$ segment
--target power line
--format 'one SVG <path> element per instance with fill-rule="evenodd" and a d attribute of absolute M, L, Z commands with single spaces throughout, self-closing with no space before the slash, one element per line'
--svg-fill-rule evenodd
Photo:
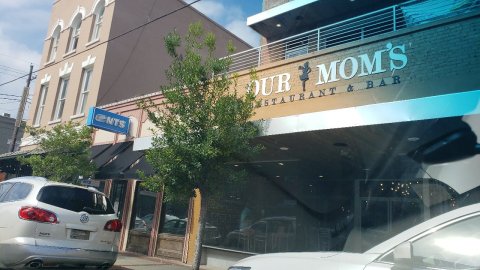
<path fill-rule="evenodd" d="M 22 97 L 18 95 L 14 95 L 8 94 L 0 93 L 0 96 L 5 96 L 16 97 L 20 97 L 18 98 Z"/>
<path fill-rule="evenodd" d="M 13 57 L 11 55 L 3 53 L 0 53 L 0 55 L 2 55 L 6 57 L 8 57 L 12 59 L 18 60 L 26 63 L 30 63 L 32 62 L 25 59 Z"/>
<path fill-rule="evenodd" d="M 0 97 L 0 99 L 5 100 L 20 101 L 20 99 L 8 98 L 4 97 Z"/>
<path fill-rule="evenodd" d="M 0 85 L 1 86 L 11 83 L 15 81 L 19 80 L 28 76 L 28 74 L 26 74 L 20 77 L 18 77 L 14 79 L 1 84 Z M 34 72 L 37 72 L 42 70 L 45 68 L 41 68 L 43 69 L 40 69 Z"/>
<path fill-rule="evenodd" d="M 18 73 L 20 74 L 24 74 L 25 72 L 25 71 L 14 68 L 8 66 L 2 65 L 0 65 L 0 69 L 6 70 L 12 72 Z"/>
<path fill-rule="evenodd" d="M 47 67 L 44 67 L 37 70 L 33 71 L 33 73 L 36 73 L 52 66 L 57 65 L 74 57 L 80 55 L 106 43 L 107 43 L 124 36 L 145 26 L 168 16 L 169 16 L 194 4 L 201 1 L 202 0 L 196 0 L 192 2 L 174 10 L 158 17 L 145 23 L 140 25 L 114 37 L 105 41 L 99 43 L 76 54 L 71 55 L 58 61 Z M 9 81 L 0 84 L 0 86 L 2 86 L 13 82 L 26 77 L 30 74 L 26 74 L 22 76 L 21 76 Z"/>
<path fill-rule="evenodd" d="M 0 69 L 0 74 L 7 75 L 5 76 L 15 77 L 19 76 L 19 74 L 15 74 L 7 73 L 7 71 L 1 70 Z"/>

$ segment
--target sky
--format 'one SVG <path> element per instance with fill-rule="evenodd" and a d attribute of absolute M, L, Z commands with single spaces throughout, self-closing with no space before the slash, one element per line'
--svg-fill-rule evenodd
<path fill-rule="evenodd" d="M 19 100 L 26 82 L 26 77 L 4 85 L 3 84 L 28 73 L 30 64 L 34 66 L 34 70 L 38 70 L 45 39 L 47 35 L 47 31 L 53 0 L 0 0 L 0 115 L 7 113 L 16 118 L 19 105 Z M 192 5 L 197 9 L 216 22 L 243 39 L 252 46 L 259 46 L 260 36 L 246 25 L 246 18 L 262 11 L 262 0 L 202 0 Z M 23 119 L 27 119 L 36 80 L 30 84 L 30 93 Z M 189 4 L 194 0 L 184 0 Z"/>

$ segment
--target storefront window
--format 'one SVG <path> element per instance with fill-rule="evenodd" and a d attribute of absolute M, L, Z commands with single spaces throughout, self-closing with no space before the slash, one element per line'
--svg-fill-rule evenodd
<path fill-rule="evenodd" d="M 115 212 L 117 215 L 119 219 L 121 219 L 123 215 L 123 207 L 124 207 L 126 191 L 128 182 L 127 181 L 119 180 L 113 180 L 112 182 L 112 186 L 110 194 L 110 201 L 112 202 Z"/>
<path fill-rule="evenodd" d="M 134 201 L 134 206 L 132 210 L 132 218 L 127 244 L 127 250 L 130 251 L 144 254 L 148 254 L 148 248 L 149 246 L 153 219 L 155 211 L 155 205 L 157 193 L 145 190 L 138 185 L 137 186 Z"/>
<path fill-rule="evenodd" d="M 162 214 L 159 226 L 159 233 L 157 237 L 157 241 L 156 256 L 178 260 L 182 258 L 184 242 L 188 224 L 188 202 L 173 201 L 169 202 L 163 202 L 162 207 Z"/>
<path fill-rule="evenodd" d="M 219 233 L 219 239 L 206 243 L 207 246 L 252 253 L 263 253 L 293 251 L 364 251 L 409 228 L 433 217 L 460 207 L 480 201 L 480 157 L 477 137 L 480 133 L 480 115 L 467 116 L 325 130 L 279 135 L 257 138 L 266 147 L 257 161 L 232 165 L 246 170 L 250 176 L 240 187 L 227 186 L 222 199 L 210 205 L 206 222 Z"/>

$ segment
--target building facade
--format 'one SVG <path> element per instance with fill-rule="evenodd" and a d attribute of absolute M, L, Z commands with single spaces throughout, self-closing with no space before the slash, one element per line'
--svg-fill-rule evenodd
<path fill-rule="evenodd" d="M 11 118 L 9 114 L 3 114 L 5 115 L 0 115 L 0 154 L 9 152 L 10 148 L 10 142 L 12 138 L 15 124 L 16 120 L 15 118 Z M 24 126 L 22 125 L 19 129 L 17 137 L 18 142 L 22 138 L 24 130 Z"/>
<path fill-rule="evenodd" d="M 52 12 L 41 60 L 41 69 L 37 75 L 39 83 L 36 84 L 30 113 L 27 124 L 34 127 L 50 127 L 58 123 L 72 120 L 85 123 L 89 107 L 107 104 L 158 91 L 159 86 L 166 83 L 165 71 L 170 60 L 164 48 L 163 38 L 169 33 L 175 30 L 181 34 L 186 33 L 190 23 L 200 21 L 206 30 L 214 33 L 218 41 L 217 57 L 226 55 L 226 44 L 230 39 L 239 50 L 249 49 L 249 45 L 180 0 L 156 1 L 151 0 L 136 2 L 121 0 L 78 0 L 74 1 L 58 0 L 52 4 Z M 22 143 L 22 149 L 34 148 L 29 137 L 25 137 Z M 176 11 L 172 15 L 164 16 L 172 11 Z M 189 18 L 188 22 L 178 18 Z"/>
<path fill-rule="evenodd" d="M 472 0 L 460 1 L 446 0 L 383 1 L 373 4 L 368 0 L 345 1 L 302 1 L 264 0 L 264 11 L 249 18 L 247 23 L 263 36 L 262 46 L 240 52 L 232 56 L 231 70 L 238 73 L 238 84 L 251 87 L 261 104 L 252 120 L 264 123 L 263 134 L 255 140 L 264 146 L 264 151 L 254 160 L 238 162 L 230 165 L 248 171 L 248 179 L 239 186 L 226 186 L 220 201 L 210 204 L 202 258 L 209 267 L 225 268 L 236 260 L 256 254 L 295 251 L 346 251 L 361 252 L 425 220 L 480 200 L 480 182 L 478 178 L 480 121 L 480 51 L 480 3 Z M 136 170 L 151 171 L 141 151 L 148 149 L 153 127 L 144 112 L 135 105 L 138 100 L 148 97 L 159 103 L 163 97 L 158 93 L 95 103 L 103 109 L 129 117 L 132 121 L 129 137 L 97 130 L 91 156 L 100 168 L 99 174 L 87 183 L 108 193 L 125 226 L 122 232 L 121 249 L 156 256 L 174 258 L 186 263 L 192 263 L 195 234 L 199 212 L 199 201 L 164 203 L 162 195 L 141 189 Z M 257 69 L 257 80 L 250 83 L 249 68 Z"/>
<path fill-rule="evenodd" d="M 85 124 L 90 108 L 132 100 L 136 97 L 158 92 L 161 85 L 167 84 L 165 72 L 171 61 L 164 46 L 164 36 L 174 31 L 183 36 L 191 23 L 200 22 L 205 30 L 216 35 L 217 49 L 214 56 L 221 57 L 227 55 L 227 45 L 230 41 L 237 50 L 241 51 L 251 48 L 248 44 L 182 1 L 178 0 L 157 1 L 153 0 L 136 1 L 122 0 L 55 0 L 52 5 L 52 11 L 41 60 L 27 125 L 37 128 L 51 128 L 57 124 L 72 121 Z M 129 118 L 131 124 L 129 134 L 123 135 L 96 129 L 94 145 L 92 149 L 92 159 L 99 168 L 93 179 L 83 179 L 82 184 L 95 187 L 109 195 L 119 216 L 125 224 L 120 244 L 121 250 L 125 250 L 182 260 L 186 260 L 183 237 L 173 234 L 163 234 L 159 241 L 158 253 L 155 242 L 149 245 L 150 231 L 158 232 L 158 223 L 153 231 L 151 222 L 166 223 L 170 220 L 183 221 L 188 218 L 190 206 L 187 201 L 174 205 L 162 205 L 161 194 L 141 190 L 138 184 L 137 165 L 146 170 L 151 169 L 142 158 L 145 153 L 133 150 L 133 140 L 140 136 L 150 136 L 149 125 L 135 103 L 128 103 L 129 107 L 119 111 L 115 109 L 118 105 L 104 107 Z M 8 173 L 7 178 L 31 174 L 31 169 L 21 166 L 15 157 L 38 153 L 32 137 L 25 135 L 22 140 L 20 151 L 10 154 L 0 155 L 0 168 Z M 158 214 L 154 215 L 154 210 L 163 207 L 169 220 L 159 218 Z"/>
<path fill-rule="evenodd" d="M 382 1 L 376 5 L 369 1 L 264 1 L 264 12 L 248 18 L 248 24 L 264 37 L 263 46 L 234 55 L 232 69 L 239 72 L 238 85 L 249 85 L 248 69 L 255 66 L 258 79 L 252 83 L 250 89 L 261 103 L 253 119 L 264 121 L 263 134 L 255 140 L 266 148 L 255 160 L 231 165 L 247 170 L 250 175 L 245 184 L 240 186 L 226 186 L 223 199 L 209 208 L 207 222 L 221 234 L 221 240 L 204 246 L 205 263 L 213 267 L 226 267 L 240 258 L 256 254 L 295 251 L 340 251 L 363 252 L 413 226 L 441 214 L 466 205 L 479 202 L 480 182 L 478 176 L 480 121 L 480 79 L 477 75 L 480 70 L 480 7 L 478 1 Z"/>
<path fill-rule="evenodd" d="M 224 197 L 209 206 L 202 259 L 207 266 L 225 268 L 239 259 L 256 254 L 295 251 L 343 251 L 362 252 L 419 223 L 446 212 L 479 201 L 480 183 L 478 176 L 480 121 L 480 88 L 479 69 L 480 5 L 475 1 L 384 1 L 373 6 L 370 1 L 264 1 L 264 11 L 249 18 L 247 23 L 263 36 L 263 46 L 234 54 L 231 70 L 238 73 L 238 85 L 250 85 L 261 105 L 252 120 L 264 123 L 263 134 L 254 141 L 264 146 L 264 150 L 255 160 L 241 161 L 231 165 L 248 172 L 248 179 L 239 186 L 225 186 Z M 128 205 L 138 213 L 127 218 L 125 248 L 150 247 L 142 252 L 154 256 L 174 254 L 184 262 L 192 263 L 199 208 L 198 198 L 186 205 L 165 205 L 159 197 L 136 188 L 131 201 Z M 106 110 L 125 115 L 136 115 L 140 121 L 134 127 L 138 135 L 131 146 L 133 152 L 148 149 L 151 136 L 149 119 L 133 105 L 144 96 L 102 106 Z M 122 173 L 127 176 L 137 169 L 145 170 L 149 167 L 142 156 L 124 162 Z M 256 68 L 258 80 L 250 82 L 249 68 Z M 153 93 L 147 97 L 160 102 L 162 93 Z M 142 222 L 148 223 L 146 230 L 138 229 Z M 155 199 L 155 208 L 145 207 Z M 129 185 L 138 186 L 138 180 L 133 180 Z"/>

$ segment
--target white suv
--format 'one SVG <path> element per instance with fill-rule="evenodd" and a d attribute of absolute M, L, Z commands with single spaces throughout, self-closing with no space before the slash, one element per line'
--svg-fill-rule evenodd
<path fill-rule="evenodd" d="M 94 189 L 48 181 L 47 179 L 38 177 L 21 177 L 0 182 L 0 268 L 39 268 L 43 266 L 93 266 L 108 268 L 114 264 L 117 258 L 119 233 L 122 225 L 118 219 L 107 197 L 102 193 Z"/>

